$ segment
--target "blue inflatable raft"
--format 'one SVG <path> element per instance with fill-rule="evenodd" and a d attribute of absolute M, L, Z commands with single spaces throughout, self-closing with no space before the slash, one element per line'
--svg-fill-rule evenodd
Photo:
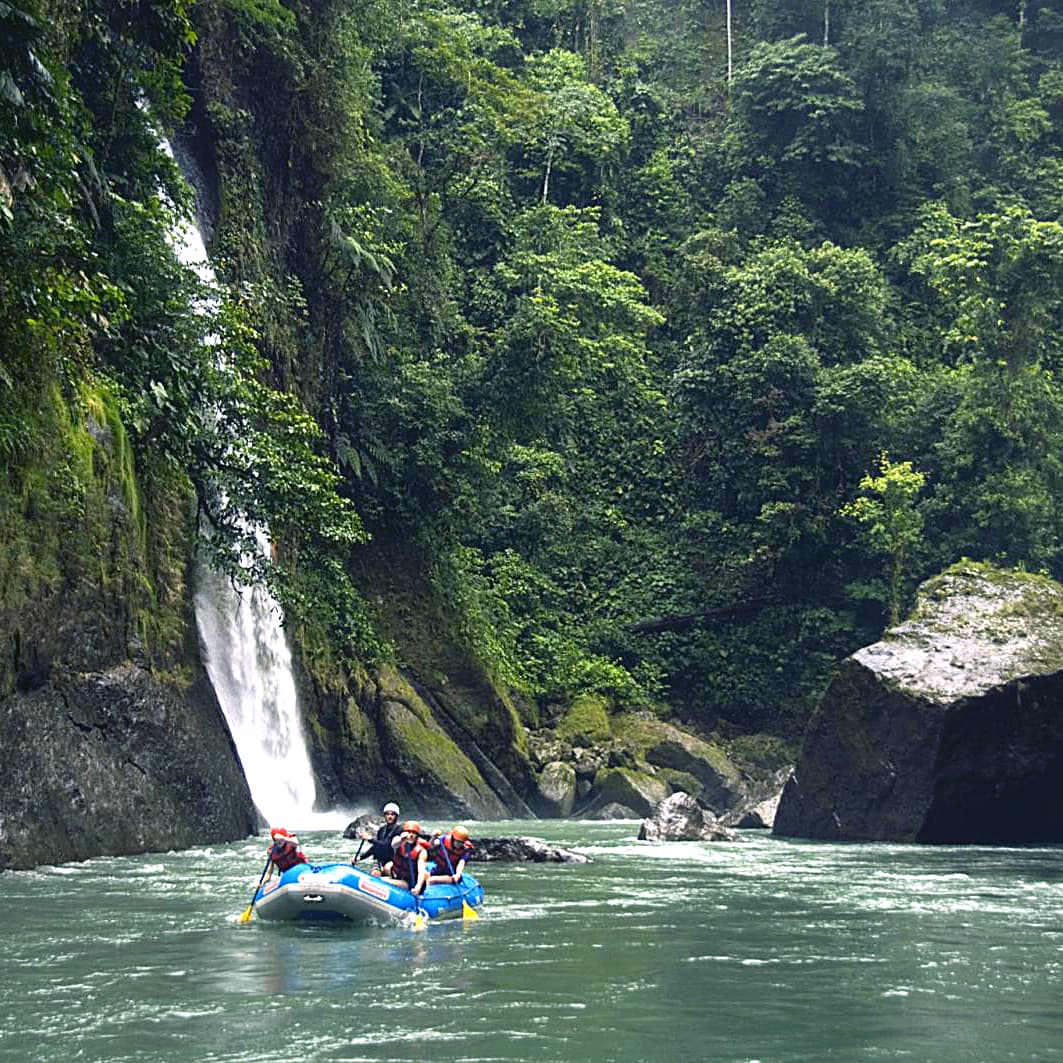
<path fill-rule="evenodd" d="M 422 912 L 432 921 L 462 918 L 463 901 L 476 910 L 483 902 L 483 888 L 467 871 L 459 884 L 430 884 L 418 902 L 410 892 L 348 864 L 309 865 L 302 863 L 265 883 L 256 893 L 253 904 L 255 915 L 264 920 L 297 921 L 347 920 L 357 922 L 409 922 Z"/>

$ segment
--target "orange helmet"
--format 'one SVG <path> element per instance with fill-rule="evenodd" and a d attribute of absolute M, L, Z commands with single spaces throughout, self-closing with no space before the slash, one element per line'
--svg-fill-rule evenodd
<path fill-rule="evenodd" d="M 463 843 L 469 841 L 469 832 L 467 828 L 461 825 L 455 825 L 451 831 L 451 836 L 456 842 Z"/>
<path fill-rule="evenodd" d="M 421 826 L 419 822 L 410 820 L 403 823 L 402 827 L 402 831 L 417 834 L 415 835 L 420 835 L 421 831 Z"/>

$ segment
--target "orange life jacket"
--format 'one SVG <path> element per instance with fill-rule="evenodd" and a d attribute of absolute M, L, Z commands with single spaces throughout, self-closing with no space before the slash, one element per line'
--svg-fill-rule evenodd
<path fill-rule="evenodd" d="M 460 861 L 466 859 L 472 847 L 470 843 L 464 842 L 456 842 L 450 833 L 438 837 L 433 844 L 433 850 L 431 854 L 436 863 L 435 874 L 454 874 Z"/>

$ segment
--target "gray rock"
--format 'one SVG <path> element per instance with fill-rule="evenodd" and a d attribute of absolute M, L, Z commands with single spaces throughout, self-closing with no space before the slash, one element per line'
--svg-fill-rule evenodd
<path fill-rule="evenodd" d="M 589 807 L 579 814 L 582 818 L 607 804 L 615 803 L 635 810 L 637 815 L 646 816 L 670 793 L 670 788 L 665 782 L 649 775 L 625 768 L 608 768 L 600 771 L 596 777 Z"/>
<path fill-rule="evenodd" d="M 635 820 L 641 818 L 639 813 L 627 806 L 613 802 L 611 802 L 585 813 L 581 818 L 594 821 L 625 820 Z"/>
<path fill-rule="evenodd" d="M 738 836 L 734 831 L 720 824 L 711 812 L 702 808 L 690 795 L 678 791 L 660 803 L 652 817 L 643 820 L 638 835 L 639 840 L 662 841 L 736 841 Z"/>
<path fill-rule="evenodd" d="M 727 827 L 770 829 L 773 825 L 784 787 L 793 773 L 793 767 L 789 766 L 775 773 L 773 777 L 765 783 L 752 788 L 749 797 L 720 817 L 720 822 Z"/>
<path fill-rule="evenodd" d="M 191 847 L 236 839 L 254 832 L 258 820 L 225 722 L 207 677 L 202 673 L 188 687 L 170 683 L 130 663 L 103 671 L 70 675 L 53 674 L 46 685 L 27 694 L 16 693 L 0 700 L 0 743 L 5 767 L 0 776 L 0 870 L 84 859 L 99 855 L 117 855 Z"/>
<path fill-rule="evenodd" d="M 533 803 L 536 811 L 542 816 L 548 818 L 563 818 L 569 816 L 572 811 L 576 798 L 577 782 L 576 773 L 571 765 L 556 760 L 545 765 L 538 779 L 537 790 Z"/>
<path fill-rule="evenodd" d="M 552 846 L 540 839 L 529 837 L 474 838 L 475 850 L 472 859 L 487 862 L 542 862 L 583 864 L 591 862 L 589 857 L 581 853 Z"/>
<path fill-rule="evenodd" d="M 381 820 L 368 813 L 363 813 L 350 822 L 343 831 L 343 838 L 350 840 L 361 840 L 363 834 L 367 832 L 375 836 L 376 832 L 382 824 Z"/>
<path fill-rule="evenodd" d="M 911 619 L 844 661 L 812 720 L 793 777 L 786 785 L 773 828 L 776 835 L 832 839 L 975 843 L 1063 842 L 1063 638 L 1063 588 L 1048 579 L 964 562 L 922 586 Z"/>
<path fill-rule="evenodd" d="M 703 804 L 714 809 L 730 808 L 745 796 L 741 774 L 720 748 L 671 727 L 671 734 L 646 750 L 645 758 L 650 764 L 686 773 L 698 780 L 703 788 L 699 797 Z"/>

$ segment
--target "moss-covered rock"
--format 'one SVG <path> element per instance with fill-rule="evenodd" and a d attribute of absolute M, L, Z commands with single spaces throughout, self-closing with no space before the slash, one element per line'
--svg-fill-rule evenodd
<path fill-rule="evenodd" d="M 669 768 L 659 768 L 656 776 L 666 782 L 673 792 L 683 792 L 697 799 L 702 793 L 704 789 L 704 784 L 694 776 L 689 773 Z"/>
<path fill-rule="evenodd" d="M 408 682 L 393 668 L 385 667 L 380 670 L 378 691 L 380 734 L 384 757 L 389 766 L 409 787 L 410 801 L 421 810 L 487 819 L 504 817 L 507 810 L 469 758 L 435 721 L 428 707 Z"/>
<path fill-rule="evenodd" d="M 232 840 L 254 830 L 256 814 L 221 710 L 200 664 L 187 591 L 186 570 L 196 532 L 187 484 L 171 471 L 157 470 L 142 487 L 115 402 L 106 389 L 85 381 L 69 402 L 54 388 L 38 410 L 40 444 L 0 481 L 0 742 L 7 768 L 0 775 L 0 868 Z"/>
<path fill-rule="evenodd" d="M 588 694 L 576 698 L 556 725 L 555 732 L 559 739 L 581 746 L 594 746 L 608 741 L 612 735 L 607 703 L 601 698 Z"/>
<path fill-rule="evenodd" d="M 681 772 L 694 777 L 702 785 L 698 796 L 701 802 L 716 811 L 728 808 L 741 799 L 745 790 L 742 774 L 720 746 L 703 740 L 670 724 L 644 714 L 628 713 L 614 720 L 614 731 L 619 742 L 623 740 L 639 759 L 658 768 Z"/>
<path fill-rule="evenodd" d="M 595 779 L 589 809 L 613 803 L 632 809 L 640 816 L 649 816 L 655 807 L 671 793 L 671 789 L 665 781 L 650 775 L 624 768 L 606 768 L 599 772 Z"/>

